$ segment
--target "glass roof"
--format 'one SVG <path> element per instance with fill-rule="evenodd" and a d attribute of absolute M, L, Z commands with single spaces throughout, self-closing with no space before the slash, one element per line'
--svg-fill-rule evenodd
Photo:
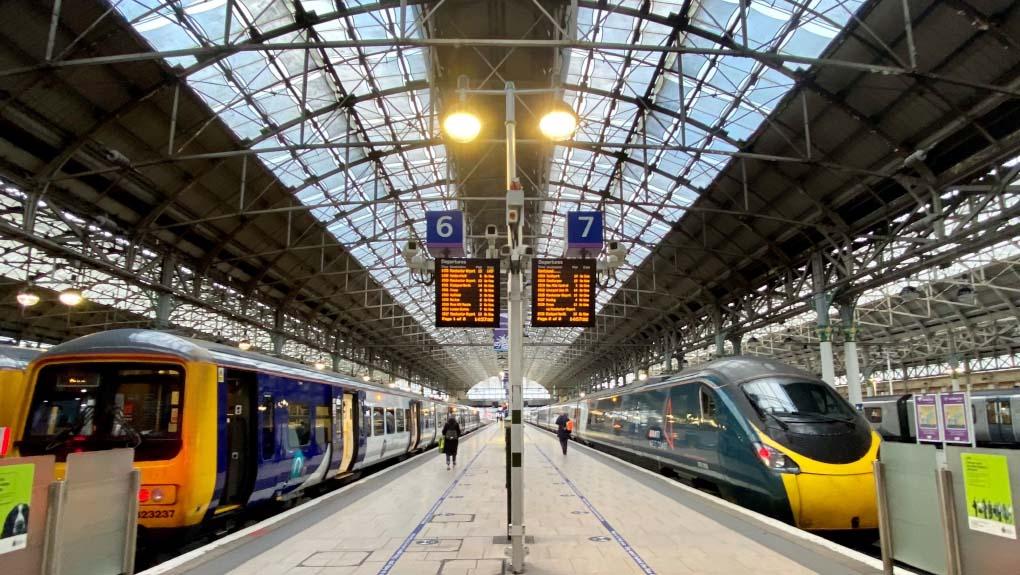
<path fill-rule="evenodd" d="M 396 45 L 241 52 L 200 62 L 191 56 L 168 56 L 167 63 L 190 69 L 187 84 L 252 148 L 265 151 L 255 156 L 295 193 L 392 296 L 440 342 L 477 345 L 457 357 L 474 358 L 478 380 L 492 374 L 496 363 L 485 343 L 490 334 L 435 328 L 432 287 L 419 285 L 411 277 L 399 253 L 404 240 L 424 235 L 424 211 L 457 208 L 447 189 L 447 150 L 441 145 L 398 146 L 400 142 L 424 142 L 437 135 L 426 48 Z M 538 248 L 539 255 L 561 256 L 565 212 L 584 208 L 605 210 L 606 238 L 624 240 L 630 252 L 614 283 L 597 295 L 600 309 L 726 165 L 732 152 L 751 137 L 794 83 L 780 71 L 753 58 L 732 55 L 672 54 L 640 50 L 570 50 L 563 96 L 580 118 L 574 146 L 555 146 Z M 292 29 L 299 9 L 322 16 L 336 11 L 336 2 L 326 0 L 122 0 L 116 8 L 156 50 L 170 51 L 243 41 L 255 32 L 276 43 L 397 39 L 401 10 L 355 0 L 346 5 L 365 6 L 365 11 Z M 643 1 L 625 0 L 600 8 L 580 8 L 577 19 L 577 38 L 584 41 L 665 46 L 674 42 L 698 48 L 722 48 L 708 38 L 713 34 L 745 41 L 738 0 L 705 0 L 695 3 L 690 15 L 693 28 L 673 40 L 668 26 L 638 15 Z M 746 40 L 749 49 L 811 57 L 819 55 L 861 5 L 863 0 L 753 1 L 747 9 Z M 548 330 L 531 342 L 570 343 L 581 330 Z M 651 1 L 651 15 L 665 17 L 681 9 L 682 1 Z M 624 162 L 600 144 L 657 145 L 660 149 L 630 149 Z M 422 16 L 419 6 L 407 5 L 406 22 L 413 23 Z M 420 26 L 408 26 L 408 38 L 423 38 Z M 542 378 L 541 361 L 535 361 L 530 376 Z M 331 144 L 357 142 L 359 147 L 337 148 Z M 640 109 L 640 101 L 651 101 L 651 109 Z M 551 363 L 560 353 L 546 354 Z"/>

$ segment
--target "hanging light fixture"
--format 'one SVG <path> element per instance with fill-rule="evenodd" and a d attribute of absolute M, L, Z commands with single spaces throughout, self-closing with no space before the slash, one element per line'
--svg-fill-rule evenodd
<path fill-rule="evenodd" d="M 576 116 L 571 108 L 561 101 L 556 105 L 540 119 L 539 128 L 543 135 L 548 138 L 555 141 L 561 141 L 570 138 L 576 130 L 578 121 Z"/>
<path fill-rule="evenodd" d="M 32 291 L 27 287 L 18 293 L 16 297 L 18 304 L 25 308 L 34 306 L 38 304 L 40 300 L 40 296 Z"/>
<path fill-rule="evenodd" d="M 445 117 L 442 123 L 443 130 L 449 138 L 458 143 L 464 144 L 469 143 L 475 140 L 479 134 L 481 129 L 481 119 L 461 104 L 455 107 L 453 111 Z"/>
<path fill-rule="evenodd" d="M 58 296 L 59 301 L 66 306 L 73 307 L 80 305 L 84 301 L 84 297 L 78 289 L 73 288 L 69 288 L 62 291 Z"/>
<path fill-rule="evenodd" d="M 976 292 L 972 287 L 964 285 L 957 290 L 956 297 L 956 301 L 963 304 L 970 305 L 974 305 L 976 302 Z"/>
<path fill-rule="evenodd" d="M 317 359 L 314 363 L 314 368 L 317 370 L 321 371 L 325 369 L 326 365 L 324 361 L 320 359 Z"/>
<path fill-rule="evenodd" d="M 637 378 L 640 381 L 645 381 L 648 379 L 648 375 L 647 370 L 643 369 L 642 369 L 638 371 Z"/>
<path fill-rule="evenodd" d="M 238 343 L 238 348 L 243 351 L 249 351 L 252 347 L 252 343 L 247 337 L 243 339 Z"/>
<path fill-rule="evenodd" d="M 915 301 L 920 298 L 921 294 L 916 288 L 910 285 L 908 285 L 901 289 L 899 294 L 900 298 L 904 301 Z"/>
<path fill-rule="evenodd" d="M 369 382 L 371 379 L 371 378 L 370 374 L 367 373 L 362 376 L 362 380 L 365 382 Z"/>

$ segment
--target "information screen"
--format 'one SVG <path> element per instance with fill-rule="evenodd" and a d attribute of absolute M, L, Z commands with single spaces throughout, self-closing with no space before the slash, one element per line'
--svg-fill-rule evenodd
<path fill-rule="evenodd" d="M 492 328 L 499 327 L 499 288 L 500 276 L 498 259 L 437 259 L 435 276 L 436 298 L 436 327 L 483 327 Z"/>
<path fill-rule="evenodd" d="M 595 307 L 596 263 L 594 259 L 533 259 L 531 323 L 533 327 L 588 327 L 594 325 Z"/>

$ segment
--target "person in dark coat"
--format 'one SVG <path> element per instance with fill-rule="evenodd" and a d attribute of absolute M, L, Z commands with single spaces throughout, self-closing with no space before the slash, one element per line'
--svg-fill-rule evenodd
<path fill-rule="evenodd" d="M 555 422 L 557 426 L 557 434 L 564 456 L 567 452 L 567 446 L 571 433 L 570 429 L 568 427 L 569 418 L 566 413 L 561 413 L 558 417 Z"/>
<path fill-rule="evenodd" d="M 456 460 L 461 429 L 459 424 L 454 415 L 451 413 L 442 430 L 442 434 L 444 439 L 443 451 L 446 456 L 447 469 L 449 470 L 452 462 L 453 466 L 456 466 Z"/>

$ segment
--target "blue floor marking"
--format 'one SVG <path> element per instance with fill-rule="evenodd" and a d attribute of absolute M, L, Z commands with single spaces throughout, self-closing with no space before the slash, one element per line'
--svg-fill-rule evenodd
<path fill-rule="evenodd" d="M 562 478 L 564 482 L 584 504 L 588 509 L 592 515 L 594 515 L 621 547 L 642 571 L 646 575 L 656 575 L 656 571 L 650 566 L 645 561 L 630 545 L 623 537 L 592 504 L 581 492 L 577 487 L 563 472 L 560 468 L 556 466 L 546 454 L 543 449 L 536 444 L 535 447 L 546 460 L 559 474 Z"/>
<path fill-rule="evenodd" d="M 410 546 L 418 535 L 435 514 L 439 506 L 447 499 L 450 494 L 481 454 L 488 446 L 487 442 L 481 448 L 457 476 L 431 507 L 422 519 L 378 572 L 377 575 L 388 575 L 395 565 Z"/>

